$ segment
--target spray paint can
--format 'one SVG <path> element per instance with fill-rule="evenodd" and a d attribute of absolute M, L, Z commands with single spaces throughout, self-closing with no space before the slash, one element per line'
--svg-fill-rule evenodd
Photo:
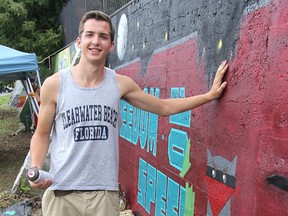
<path fill-rule="evenodd" d="M 53 182 L 54 180 L 54 175 L 50 173 L 43 170 L 41 170 L 35 167 L 33 167 L 28 170 L 27 175 L 28 180 L 33 181 L 31 182 L 37 183 L 45 180 L 46 179 L 52 179 Z"/>

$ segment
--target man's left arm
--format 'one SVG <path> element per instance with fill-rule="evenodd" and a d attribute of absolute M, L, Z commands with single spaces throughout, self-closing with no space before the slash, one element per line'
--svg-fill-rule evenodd
<path fill-rule="evenodd" d="M 155 113 L 162 116 L 166 116 L 186 111 L 200 106 L 220 97 L 227 85 L 227 82 L 222 81 L 225 74 L 228 68 L 228 64 L 227 61 L 223 61 L 216 72 L 212 87 L 211 87 L 210 91 L 204 94 L 183 98 L 178 98 L 160 99 L 156 97 L 144 92 L 133 80 L 128 77 L 122 76 L 118 77 L 117 79 L 121 97 L 133 106 L 151 112 Z"/>

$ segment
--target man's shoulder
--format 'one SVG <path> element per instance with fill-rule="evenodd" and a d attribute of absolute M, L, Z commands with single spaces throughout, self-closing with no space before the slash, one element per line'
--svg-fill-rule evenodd
<path fill-rule="evenodd" d="M 116 78 L 122 81 L 126 82 L 130 80 L 131 82 L 132 80 L 133 79 L 128 76 L 116 73 L 115 74 Z"/>
<path fill-rule="evenodd" d="M 60 72 L 61 71 L 57 72 L 50 76 L 46 78 L 43 84 L 44 85 L 50 86 L 53 87 L 53 86 L 55 87 L 59 85 L 60 81 L 61 74 L 60 76 Z"/>
<path fill-rule="evenodd" d="M 60 79 L 61 73 L 61 71 L 59 71 L 55 73 L 48 77 L 47 80 L 52 80 L 56 81 L 56 80 Z"/>

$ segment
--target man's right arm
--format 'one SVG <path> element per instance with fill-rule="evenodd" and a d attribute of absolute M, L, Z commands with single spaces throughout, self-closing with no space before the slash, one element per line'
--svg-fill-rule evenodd
<path fill-rule="evenodd" d="M 46 79 L 41 89 L 41 93 L 40 94 L 41 98 L 41 102 L 38 119 L 38 124 L 35 132 L 31 140 L 30 147 L 31 163 L 31 167 L 37 167 L 41 169 L 45 158 L 47 154 L 50 142 L 50 135 L 56 111 L 56 103 L 58 95 L 59 85 L 60 81 L 59 74 L 54 74 L 54 75 Z M 35 184 L 30 181 L 31 186 L 39 189 L 43 189 L 51 184 L 53 182 L 49 182 L 49 185 L 43 184 L 43 182 L 39 184 Z"/>

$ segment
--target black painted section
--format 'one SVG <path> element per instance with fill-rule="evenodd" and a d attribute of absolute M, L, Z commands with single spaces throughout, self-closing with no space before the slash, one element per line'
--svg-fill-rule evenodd
<path fill-rule="evenodd" d="M 206 171 L 206 175 L 227 186 L 234 189 L 236 188 L 236 179 L 235 177 L 230 175 L 226 173 L 224 173 L 220 170 L 214 169 L 213 167 L 207 166 Z M 223 178 L 224 174 L 225 176 L 225 181 Z M 213 174 L 214 171 L 214 176 Z"/>
<path fill-rule="evenodd" d="M 270 177 L 267 177 L 266 179 L 269 185 L 270 184 L 271 184 L 283 190 L 288 191 L 288 178 L 280 175 L 274 175 Z"/>
<path fill-rule="evenodd" d="M 206 71 L 209 82 L 213 79 L 214 75 L 219 64 L 225 59 L 230 59 L 235 53 L 236 45 L 239 38 L 239 32 L 244 9 L 260 0 L 249 0 L 209 1 L 187 0 L 162 0 L 161 2 L 148 0 L 137 0 L 112 18 L 116 29 L 116 36 L 119 21 L 122 14 L 125 13 L 128 19 L 128 41 L 126 53 L 123 62 L 119 61 L 117 54 L 116 47 L 109 57 L 109 61 L 112 68 L 119 66 L 136 58 L 140 57 L 142 68 L 140 73 L 145 74 L 147 70 L 147 66 L 151 58 L 153 51 L 180 39 L 197 31 L 198 36 L 199 62 L 205 49 Z M 223 41 L 223 48 L 218 51 L 217 46 L 220 39 Z M 169 40 L 165 42 L 164 37 L 166 31 L 169 31 Z M 137 30 L 137 21 L 140 21 L 140 28 Z M 143 42 L 147 41 L 147 46 L 143 49 Z M 117 37 L 115 37 L 115 44 L 117 47 Z M 134 43 L 135 51 L 131 48 Z"/>

